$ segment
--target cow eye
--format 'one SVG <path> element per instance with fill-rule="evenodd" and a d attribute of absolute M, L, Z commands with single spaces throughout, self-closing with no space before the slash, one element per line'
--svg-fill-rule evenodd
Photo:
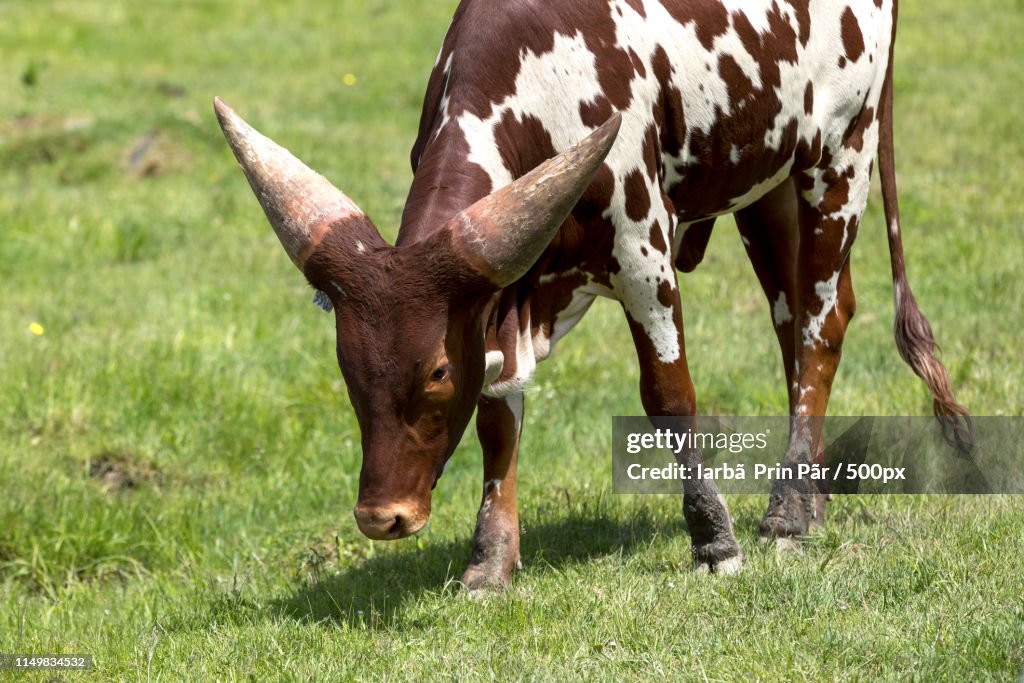
<path fill-rule="evenodd" d="M 430 379 L 434 382 L 439 382 L 443 381 L 448 377 L 449 371 L 449 367 L 446 365 L 438 367 L 432 374 Z"/>

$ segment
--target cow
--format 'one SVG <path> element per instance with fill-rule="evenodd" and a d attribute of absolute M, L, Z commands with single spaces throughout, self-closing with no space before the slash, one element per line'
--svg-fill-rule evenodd
<path fill-rule="evenodd" d="M 907 282 L 895 185 L 892 62 L 897 13 L 896 0 L 465 0 L 458 6 L 429 79 L 411 160 L 414 176 L 394 246 L 386 243 L 365 213 L 331 183 L 250 126 L 219 98 L 214 107 L 223 132 L 286 252 L 316 291 L 315 300 L 336 314 L 337 358 L 361 432 L 362 460 L 355 516 L 359 529 L 371 539 L 397 539 L 418 532 L 429 519 L 432 491 L 474 413 L 483 455 L 483 490 L 464 584 L 472 590 L 506 586 L 520 562 L 516 481 L 525 389 L 536 368 L 601 295 L 620 302 L 639 360 L 641 402 L 648 416 L 696 416 L 698 403 L 687 364 L 677 275 L 700 264 L 716 217 L 731 213 L 767 300 L 787 379 L 791 430 L 785 465 L 822 460 L 821 422 L 840 358 L 844 334 L 855 309 L 849 255 L 864 213 L 874 159 L 878 155 L 892 271 L 897 350 L 934 395 L 934 411 L 961 446 L 970 439 L 968 411 L 956 401 L 932 334 Z M 736 572 L 744 559 L 725 500 L 712 481 L 688 481 L 682 506 L 697 571 Z M 797 539 L 822 522 L 827 491 L 812 485 L 775 482 L 759 531 L 764 539 Z M 702 461 L 700 451 L 684 455 L 690 463 Z"/>

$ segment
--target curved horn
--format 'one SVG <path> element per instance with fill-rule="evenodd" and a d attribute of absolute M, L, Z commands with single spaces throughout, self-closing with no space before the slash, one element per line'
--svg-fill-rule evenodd
<path fill-rule="evenodd" d="M 544 162 L 525 175 L 478 201 L 451 220 L 448 225 L 456 250 L 474 267 L 500 288 L 519 279 L 533 266 L 590 183 L 615 141 L 621 122 L 621 115 L 617 112 L 610 119 L 572 148 Z"/>
<path fill-rule="evenodd" d="M 366 217 L 355 204 L 325 178 L 309 168 L 289 152 L 255 130 L 218 97 L 214 101 L 214 108 L 224 135 L 275 232 L 292 261 L 301 271 L 306 260 L 334 224 L 343 219 Z"/>

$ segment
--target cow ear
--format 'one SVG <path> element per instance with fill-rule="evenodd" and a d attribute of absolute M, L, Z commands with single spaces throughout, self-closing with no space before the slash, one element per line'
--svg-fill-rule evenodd
<path fill-rule="evenodd" d="M 325 178 L 309 168 L 285 149 L 255 130 L 219 98 L 215 98 L 214 108 L 225 137 L 282 245 L 294 264 L 301 270 L 309 256 L 330 232 L 349 226 L 363 234 L 372 223 L 353 202 Z M 352 240 L 352 256 L 358 252 L 359 242 Z M 332 246 L 344 245 L 347 240 L 332 240 Z M 374 236 L 380 241 L 379 233 L 373 228 Z"/>
<path fill-rule="evenodd" d="M 478 201 L 449 221 L 445 229 L 450 232 L 454 250 L 477 271 L 498 287 L 504 287 L 524 276 L 541 255 L 588 186 L 613 145 L 621 123 L 621 114 L 616 114 L 575 146 L 541 164 L 525 175 Z"/>

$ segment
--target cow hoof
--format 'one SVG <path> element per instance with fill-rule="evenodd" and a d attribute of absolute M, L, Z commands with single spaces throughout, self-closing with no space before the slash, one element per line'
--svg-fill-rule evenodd
<path fill-rule="evenodd" d="M 465 594 L 470 601 L 482 601 L 492 596 L 498 595 L 504 591 L 504 587 L 499 587 L 489 585 L 477 588 L 470 588 L 466 587 Z"/>
<path fill-rule="evenodd" d="M 692 547 L 694 572 L 701 575 L 712 573 L 723 575 L 729 575 L 738 573 L 742 569 L 743 561 L 742 547 L 732 538 L 723 540 Z"/>
<path fill-rule="evenodd" d="M 820 527 L 824 524 L 825 502 L 826 496 L 822 494 L 799 493 L 791 491 L 773 492 L 770 498 L 768 509 L 759 526 L 761 540 L 790 539 L 806 536 L 811 529 Z"/>
<path fill-rule="evenodd" d="M 790 537 L 780 537 L 760 536 L 759 539 L 762 545 L 773 544 L 776 552 L 781 553 L 792 553 L 800 551 L 802 547 L 798 538 Z"/>
<path fill-rule="evenodd" d="M 480 598 L 490 594 L 500 592 L 506 589 L 511 584 L 511 573 L 489 571 L 487 567 L 477 566 L 471 566 L 466 569 L 461 580 L 463 586 L 472 598 Z"/>

